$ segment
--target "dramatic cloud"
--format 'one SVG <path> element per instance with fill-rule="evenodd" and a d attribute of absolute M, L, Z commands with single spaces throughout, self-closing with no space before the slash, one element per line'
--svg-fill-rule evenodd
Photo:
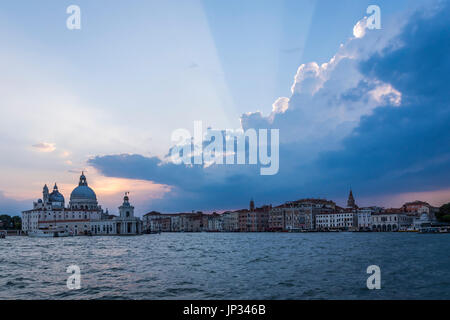
<path fill-rule="evenodd" d="M 243 129 L 254 128 L 280 128 L 280 172 L 276 176 L 262 177 L 255 166 L 225 166 L 213 165 L 206 168 L 198 166 L 187 167 L 170 164 L 164 160 L 136 155 L 112 155 L 92 158 L 89 163 L 108 176 L 149 180 L 172 187 L 163 199 L 152 203 L 153 209 L 176 210 L 230 208 L 242 206 L 252 197 L 274 203 L 306 196 L 322 196 L 343 198 L 351 184 L 364 199 L 395 193 L 439 192 L 450 187 L 450 113 L 448 84 L 450 79 L 450 22 L 448 2 L 439 2 L 439 5 L 412 15 L 402 25 L 384 26 L 382 30 L 368 30 L 364 28 L 365 18 L 354 27 L 354 38 L 349 39 L 329 62 L 321 65 L 313 62 L 300 66 L 295 77 L 291 98 L 283 97 L 274 102 L 272 114 L 265 116 L 259 112 L 243 114 L 241 121 Z"/>

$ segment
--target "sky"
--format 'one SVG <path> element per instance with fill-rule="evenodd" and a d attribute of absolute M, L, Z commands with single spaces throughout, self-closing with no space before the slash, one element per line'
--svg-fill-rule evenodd
<path fill-rule="evenodd" d="M 235 209 L 247 206 L 251 197 L 257 205 L 276 204 L 304 197 L 330 198 L 343 205 L 351 187 L 359 205 L 399 206 L 406 201 L 421 199 L 438 206 L 450 201 L 448 124 L 450 108 L 447 86 L 450 68 L 450 19 L 443 13 L 449 6 L 448 1 L 428 0 L 373 1 L 355 0 L 331 1 L 310 0 L 150 1 L 18 1 L 0 4 L 0 107 L 3 115 L 0 119 L 0 212 L 15 215 L 30 207 L 41 194 L 43 185 L 57 183 L 67 202 L 81 172 L 85 170 L 89 185 L 95 190 L 100 203 L 113 214 L 121 203 L 123 193 L 129 191 L 138 216 L 155 209 L 164 212 L 200 210 L 206 211 Z M 256 166 L 229 166 L 189 167 L 168 163 L 166 157 L 172 145 L 171 133 L 180 128 L 191 130 L 198 119 L 206 129 L 280 129 L 280 170 L 276 176 L 261 176 Z M 353 29 L 365 25 L 366 9 L 371 3 L 381 7 L 381 30 Z M 66 7 L 74 4 L 81 8 L 81 30 L 68 30 Z"/>

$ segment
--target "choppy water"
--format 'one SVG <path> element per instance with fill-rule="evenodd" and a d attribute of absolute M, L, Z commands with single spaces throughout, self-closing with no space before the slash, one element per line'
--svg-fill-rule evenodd
<path fill-rule="evenodd" d="M 6 299 L 450 299 L 450 235 L 431 235 L 388 233 L 248 234 L 205 233 L 174 233 L 133 237 L 82 237 L 47 239 L 20 237 L 10 237 L 0 241 L 0 299 Z M 366 270 L 369 265 L 378 265 L 381 269 L 382 289 L 370 291 L 366 286 Z M 66 268 L 73 263 L 81 267 L 81 290 L 67 290 L 66 283 L 67 277 Z"/>

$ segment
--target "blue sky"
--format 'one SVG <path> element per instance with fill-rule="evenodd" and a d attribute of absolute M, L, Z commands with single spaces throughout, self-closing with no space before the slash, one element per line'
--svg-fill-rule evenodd
<path fill-rule="evenodd" d="M 122 2 L 100 1 L 15 1 L 0 5 L 0 36 L 2 40 L 0 105 L 6 117 L 2 117 L 0 145 L 3 155 L 0 161 L 0 211 L 14 214 L 29 207 L 31 199 L 39 198 L 42 185 L 59 182 L 67 201 L 81 170 L 86 168 L 89 181 L 95 188 L 102 203 L 111 208 L 120 204 L 120 193 L 131 190 L 141 214 L 153 209 L 166 211 L 228 209 L 246 205 L 252 195 L 259 202 L 280 202 L 304 196 L 321 196 L 343 201 L 351 184 L 364 204 L 394 205 L 422 196 L 439 203 L 448 196 L 448 185 L 443 181 L 446 162 L 445 147 L 449 145 L 432 118 L 429 127 L 417 119 L 439 114 L 444 121 L 448 106 L 429 108 L 426 115 L 419 114 L 430 102 L 419 100 L 420 85 L 389 76 L 397 64 L 385 62 L 392 41 L 406 39 L 405 25 L 412 24 L 411 16 L 416 9 L 432 9 L 438 1 L 312 1 L 233 1 L 132 1 Z M 185 168 L 167 169 L 157 165 L 171 147 L 170 134 L 177 128 L 192 129 L 195 119 L 216 129 L 237 128 L 241 125 L 252 127 L 280 127 L 282 137 L 280 174 L 266 179 L 256 176 L 254 168 L 236 168 L 223 173 L 224 168 L 193 169 Z M 405 66 L 397 72 L 431 83 L 431 89 L 438 90 L 434 106 L 447 100 L 438 84 L 442 76 L 434 74 L 412 74 L 414 69 L 425 61 L 433 62 L 448 42 L 448 31 L 443 31 L 443 36 L 432 50 L 414 50 L 405 43 L 405 58 L 413 51 L 415 59 L 401 59 Z M 306 98 L 297 77 L 299 66 L 315 61 L 320 66 L 336 55 L 350 53 L 359 55 L 350 61 L 345 59 L 332 70 L 323 71 L 327 78 L 319 94 Z M 371 3 L 381 7 L 383 29 L 369 32 L 363 39 L 353 39 L 353 26 L 366 15 L 366 9 Z M 66 28 L 66 9 L 71 3 L 81 6 L 82 30 L 71 31 Z M 288 115 L 274 114 L 275 122 L 267 122 L 274 103 L 280 97 L 290 98 Z M 363 161 L 356 155 L 364 154 L 367 141 L 373 141 L 380 158 L 375 164 Z M 384 130 L 408 120 L 415 124 L 406 126 L 398 142 Z M 325 109 L 331 95 L 349 98 L 334 110 Z M 414 142 L 418 152 L 395 153 L 405 141 Z M 376 178 L 396 171 L 397 180 Z M 381 101 L 393 96 L 401 98 L 400 108 L 392 101 Z M 423 30 L 423 48 L 427 48 L 428 31 Z M 380 131 L 367 131 L 379 119 L 385 119 L 376 125 Z M 439 28 L 438 20 L 432 19 L 426 23 Z M 417 153 L 431 155 L 433 157 L 417 157 Z M 438 162 L 442 167 L 424 165 Z M 340 182 L 329 184 L 328 177 Z M 327 122 L 314 122 L 319 116 Z M 290 87 L 298 85 L 293 95 Z M 384 141 L 391 141 L 389 149 Z M 179 172 L 175 179 L 171 172 Z"/>

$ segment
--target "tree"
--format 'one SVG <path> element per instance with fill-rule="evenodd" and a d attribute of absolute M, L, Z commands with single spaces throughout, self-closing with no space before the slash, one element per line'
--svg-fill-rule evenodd
<path fill-rule="evenodd" d="M 22 228 L 22 222 L 21 217 L 17 216 L 13 216 L 15 217 L 12 217 L 12 221 L 14 230 L 21 230 Z"/>
<path fill-rule="evenodd" d="M 8 215 L 0 215 L 0 220 L 2 223 L 2 229 L 11 230 L 20 230 L 21 228 L 22 220 L 21 222 L 21 217 L 17 216 L 12 217 Z"/>
<path fill-rule="evenodd" d="M 450 203 L 447 203 L 440 207 L 440 208 L 437 214 L 436 213 L 436 218 L 441 222 L 449 222 L 450 224 Z"/>

